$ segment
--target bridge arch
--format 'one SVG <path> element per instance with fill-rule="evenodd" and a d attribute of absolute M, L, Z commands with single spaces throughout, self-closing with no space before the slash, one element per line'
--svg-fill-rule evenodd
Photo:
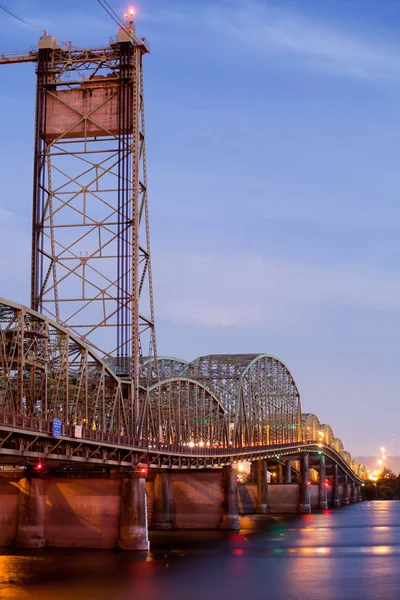
<path fill-rule="evenodd" d="M 265 354 L 232 354 L 227 355 L 211 355 L 200 357 L 184 367 L 181 374 L 203 383 L 218 396 L 220 402 L 226 412 L 229 429 L 229 441 L 234 445 L 270 445 L 302 441 L 300 396 L 294 380 L 289 370 L 284 363 L 274 356 Z"/>
<path fill-rule="evenodd" d="M 329 446 L 334 447 L 335 443 L 335 437 L 332 429 L 330 425 L 328 424 L 321 424 L 321 429 L 320 431 L 322 432 L 321 439 L 322 442 Z"/>
<path fill-rule="evenodd" d="M 151 386 L 148 391 L 146 418 L 144 429 L 149 440 L 171 444 L 213 447 L 228 445 L 226 413 L 217 396 L 204 385 L 195 380 L 184 377 L 175 377 L 160 382 Z"/>
<path fill-rule="evenodd" d="M 321 430 L 321 426 L 320 422 L 318 418 L 315 414 L 311 413 L 302 413 L 303 436 L 305 441 L 315 441 L 319 439 L 319 435 L 318 435 Z"/>
<path fill-rule="evenodd" d="M 26 307 L 0 298 L 0 411 L 24 417 L 35 417 L 48 421 L 58 417 L 66 425 L 80 425 L 115 433 L 123 432 L 132 435 L 134 428 L 134 416 L 129 407 L 130 386 L 118 378 L 110 367 L 87 345 L 78 337 L 52 320 Z"/>

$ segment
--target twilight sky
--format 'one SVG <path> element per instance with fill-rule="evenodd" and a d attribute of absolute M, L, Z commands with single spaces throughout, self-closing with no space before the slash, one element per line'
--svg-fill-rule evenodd
<path fill-rule="evenodd" d="M 146 36 L 153 49 L 145 64 L 147 137 L 152 248 L 159 354 L 189 359 L 208 353 L 264 352 L 276 355 L 288 365 L 300 389 L 303 411 L 315 412 L 322 422 L 328 422 L 352 454 L 376 454 L 382 444 L 390 448 L 393 429 L 400 454 L 400 235 L 400 119 L 400 3 L 396 0 L 137 0 L 137 34 Z M 0 180 L 0 296 L 29 304 L 30 236 L 35 77 L 33 64 L 0 67 Z M 95 0 L 5 0 L 5 4 L 24 17 L 46 28 L 61 41 L 71 40 L 75 46 L 105 45 L 117 28 Z M 0 53 L 35 47 L 40 33 L 0 12 Z M 127 5 L 119 0 L 108 0 L 121 16 Z"/>

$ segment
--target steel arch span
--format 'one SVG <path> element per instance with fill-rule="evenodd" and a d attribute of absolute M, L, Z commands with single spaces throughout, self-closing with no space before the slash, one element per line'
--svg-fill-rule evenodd
<path fill-rule="evenodd" d="M 158 442 L 176 445 L 183 447 L 228 447 L 228 424 L 225 411 L 216 395 L 196 380 L 183 377 L 175 377 L 160 382 L 151 386 L 148 391 L 147 402 L 146 421 L 143 431 L 150 443 Z"/>
<path fill-rule="evenodd" d="M 226 413 L 229 429 L 229 443 L 233 445 L 275 445 L 302 441 L 302 430 L 300 396 L 294 380 L 287 366 L 274 356 L 263 354 L 238 354 L 236 355 L 211 355 L 198 358 L 184 367 L 180 373 L 202 383 L 215 392 Z"/>
<path fill-rule="evenodd" d="M 134 435 L 135 423 L 131 400 L 132 396 L 131 383 L 118 378 L 110 367 L 102 360 L 77 336 L 48 318 L 26 307 L 0 299 L 0 411 L 21 417 L 34 417 L 48 422 L 58 417 L 64 425 L 78 425 L 111 433 L 124 432 Z"/>

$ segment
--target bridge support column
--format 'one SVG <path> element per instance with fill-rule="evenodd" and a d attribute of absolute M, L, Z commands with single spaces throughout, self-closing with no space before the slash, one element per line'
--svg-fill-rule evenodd
<path fill-rule="evenodd" d="M 345 505 L 348 505 L 349 503 L 349 494 L 348 475 L 344 473 L 343 495 L 342 503 Z"/>
<path fill-rule="evenodd" d="M 174 491 L 169 472 L 161 472 L 156 475 L 154 483 L 154 493 L 153 516 L 153 528 L 159 530 L 164 530 L 171 529 L 173 520 L 172 517 L 175 511 Z"/>
<path fill-rule="evenodd" d="M 265 514 L 269 512 L 268 492 L 267 475 L 267 461 L 263 459 L 257 460 L 257 501 L 256 512 L 258 513 Z"/>
<path fill-rule="evenodd" d="M 326 478 L 326 470 L 325 455 L 322 454 L 320 457 L 320 461 L 319 484 L 319 508 L 325 511 L 328 507 L 327 499 Z"/>
<path fill-rule="evenodd" d="M 291 461 L 287 460 L 284 464 L 284 483 L 286 484 L 290 484 L 291 482 Z"/>
<path fill-rule="evenodd" d="M 357 501 L 357 496 L 356 485 L 354 481 L 352 481 L 350 485 L 351 485 L 351 493 L 350 502 L 352 503 L 356 503 Z"/>
<path fill-rule="evenodd" d="M 43 490 L 43 480 L 39 478 L 25 478 L 20 481 L 18 504 L 18 526 L 16 542 L 17 547 L 24 548 L 41 548 L 45 546 L 46 542 L 44 536 L 44 526 L 45 498 Z"/>
<path fill-rule="evenodd" d="M 357 497 L 356 495 L 357 502 L 361 502 L 362 500 L 361 490 L 361 486 L 360 485 L 356 485 L 356 487 Z"/>
<path fill-rule="evenodd" d="M 277 468 L 277 483 L 282 484 L 284 483 L 283 466 L 281 463 L 278 463 Z"/>
<path fill-rule="evenodd" d="M 309 454 L 302 454 L 300 462 L 300 473 L 301 477 L 300 488 L 300 494 L 299 513 L 311 513 L 310 492 L 308 484 L 309 480 Z"/>
<path fill-rule="evenodd" d="M 236 470 L 231 467 L 233 466 L 228 466 L 223 469 L 223 481 L 224 503 L 224 515 L 220 527 L 221 529 L 240 530 L 239 511 L 238 496 L 237 475 Z"/>
<path fill-rule="evenodd" d="M 335 508 L 336 507 L 340 506 L 339 482 L 338 469 L 338 465 L 334 462 L 333 469 L 333 479 L 332 500 L 332 504 Z"/>
<path fill-rule="evenodd" d="M 144 478 L 132 477 L 123 479 L 122 484 L 120 514 L 120 528 L 118 545 L 121 549 L 128 550 L 149 550 L 147 519 L 146 492 L 146 482 Z"/>

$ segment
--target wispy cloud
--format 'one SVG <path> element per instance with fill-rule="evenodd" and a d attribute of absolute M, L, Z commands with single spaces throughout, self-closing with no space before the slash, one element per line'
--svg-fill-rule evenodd
<path fill-rule="evenodd" d="M 304 13 L 283 7 L 278 8 L 269 6 L 259 0 L 238 0 L 230 3 L 176 3 L 154 14 L 146 13 L 146 19 L 159 24 L 163 23 L 167 29 L 172 25 L 190 27 L 197 30 L 203 40 L 211 30 L 224 38 L 236 39 L 241 45 L 241 51 L 252 52 L 256 60 L 265 60 L 278 54 L 297 59 L 307 66 L 339 74 L 367 78 L 386 77 L 400 74 L 400 46 L 391 47 L 384 39 L 380 42 L 371 39 L 370 32 L 366 31 L 364 35 L 312 17 Z M 239 47 L 234 46 L 235 53 Z"/>
<path fill-rule="evenodd" d="M 291 262 L 249 254 L 223 257 L 216 257 L 194 254 L 169 254 L 164 252 L 156 255 L 154 259 L 157 300 L 157 316 L 175 323 L 217 327 L 261 327 L 275 331 L 300 326 L 308 327 L 319 310 L 356 309 L 375 311 L 400 310 L 400 284 L 396 277 L 384 276 L 378 272 L 354 263 L 348 264 L 323 265 Z M 178 288 L 172 283 L 180 281 Z"/>

